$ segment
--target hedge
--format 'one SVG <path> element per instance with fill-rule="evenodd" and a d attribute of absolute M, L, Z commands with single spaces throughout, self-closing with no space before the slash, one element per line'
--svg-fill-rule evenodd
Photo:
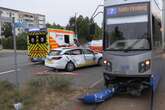
<path fill-rule="evenodd" d="M 17 49 L 20 50 L 26 50 L 27 48 L 27 34 L 25 33 L 21 33 L 23 34 L 19 34 L 16 39 L 17 45 Z M 7 38 L 3 38 L 2 41 L 2 45 L 4 49 L 13 49 L 13 37 L 9 37 Z"/>

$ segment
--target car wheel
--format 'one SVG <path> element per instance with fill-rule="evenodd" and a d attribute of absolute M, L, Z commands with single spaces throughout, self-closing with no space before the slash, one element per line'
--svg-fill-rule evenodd
<path fill-rule="evenodd" d="M 98 61 L 98 65 L 101 66 L 103 65 L 103 58 L 100 58 Z"/>
<path fill-rule="evenodd" d="M 66 71 L 70 72 L 74 71 L 75 67 L 75 66 L 72 62 L 68 62 L 66 66 Z"/>

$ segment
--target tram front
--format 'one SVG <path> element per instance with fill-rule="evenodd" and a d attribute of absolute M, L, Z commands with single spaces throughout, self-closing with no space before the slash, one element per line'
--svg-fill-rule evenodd
<path fill-rule="evenodd" d="M 130 79 L 136 79 L 136 81 L 143 80 L 147 81 L 151 80 L 149 79 L 151 75 L 151 52 L 152 54 L 151 47 L 151 34 L 150 3 L 148 2 L 132 2 L 134 3 L 129 3 L 114 5 L 112 5 L 114 3 L 109 3 L 105 4 L 104 21 L 104 62 L 105 66 L 104 73 L 105 84 L 107 85 L 110 83 L 112 84 L 121 81 Z M 109 0 L 110 2 L 113 0 Z M 111 4 L 111 5 L 107 5 L 107 4 Z M 122 0 L 117 0 L 120 1 Z"/>

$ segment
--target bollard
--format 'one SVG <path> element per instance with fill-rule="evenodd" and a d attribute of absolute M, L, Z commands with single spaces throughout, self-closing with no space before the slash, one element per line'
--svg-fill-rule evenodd
<path fill-rule="evenodd" d="M 21 110 L 23 107 L 22 103 L 19 102 L 19 103 L 14 104 L 14 106 L 15 110 Z"/>

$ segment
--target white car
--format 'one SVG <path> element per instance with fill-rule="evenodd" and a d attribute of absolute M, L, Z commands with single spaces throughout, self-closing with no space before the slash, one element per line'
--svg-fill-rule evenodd
<path fill-rule="evenodd" d="M 87 66 L 96 65 L 102 65 L 103 63 L 102 54 L 100 53 L 95 53 L 91 50 L 90 49 L 76 48 L 73 49 L 69 48 L 57 48 L 59 49 L 52 50 L 49 54 L 45 60 L 45 66 L 57 69 L 66 69 L 66 71 L 72 71 L 76 68 Z"/>

